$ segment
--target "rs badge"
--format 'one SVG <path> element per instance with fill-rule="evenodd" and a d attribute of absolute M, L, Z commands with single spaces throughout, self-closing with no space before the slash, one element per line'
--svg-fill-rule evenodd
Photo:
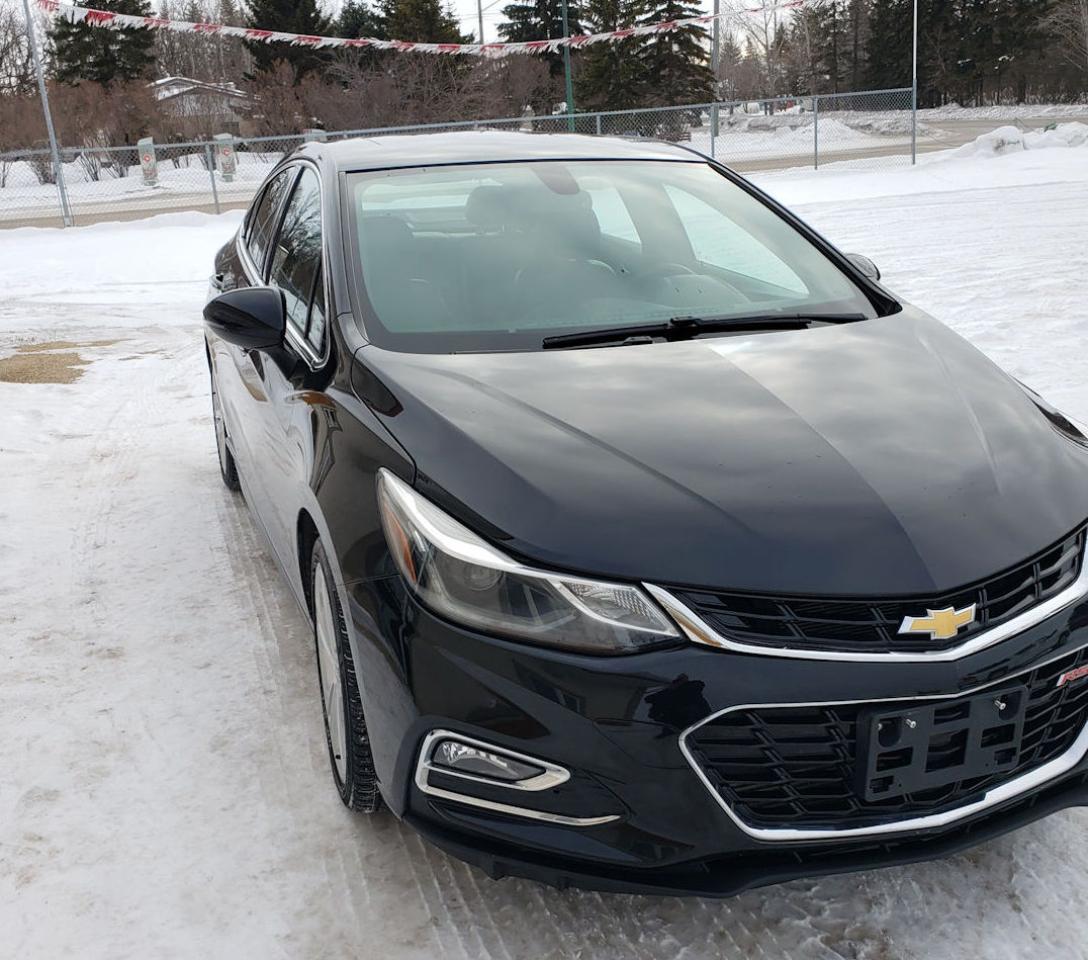
<path fill-rule="evenodd" d="M 974 623 L 976 612 L 976 605 L 972 604 L 964 608 L 958 609 L 951 607 L 938 610 L 927 609 L 927 615 L 923 617 L 904 617 L 899 629 L 900 634 L 917 633 L 928 633 L 931 639 L 943 640 L 955 637 L 961 628 Z"/>
<path fill-rule="evenodd" d="M 1066 672 L 1060 675 L 1057 681 L 1057 686 L 1060 687 L 1088 676 L 1088 665 L 1084 665 Z"/>

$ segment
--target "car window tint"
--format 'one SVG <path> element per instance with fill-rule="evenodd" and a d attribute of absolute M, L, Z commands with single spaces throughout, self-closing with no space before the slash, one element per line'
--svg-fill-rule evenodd
<path fill-rule="evenodd" d="M 795 227 L 727 177 L 696 161 L 618 161 L 606 160 L 453 165 L 348 174 L 356 279 L 367 336 L 384 347 L 426 352 L 540 348 L 545 336 L 580 330 L 661 322 L 680 316 L 717 317 L 769 312 L 876 315 L 873 303 Z"/>
<path fill-rule="evenodd" d="M 246 237 L 246 244 L 251 257 L 258 269 L 262 269 L 281 200 L 295 170 L 289 169 L 283 171 L 272 179 L 264 191 L 250 220 Z"/>
<path fill-rule="evenodd" d="M 665 189 L 682 223 L 696 258 L 703 262 L 802 294 L 809 292 L 806 285 L 783 261 L 750 233 L 718 209 L 679 187 L 667 183 Z"/>
<path fill-rule="evenodd" d="M 321 354 L 323 351 L 326 322 L 326 305 L 323 278 L 320 269 L 315 278 L 314 290 L 311 304 L 307 334 L 307 339 L 316 353 Z"/>
<path fill-rule="evenodd" d="M 311 294 L 321 263 L 321 228 L 320 187 L 317 174 L 307 166 L 299 178 L 289 200 L 273 251 L 269 282 L 279 287 L 284 293 L 288 322 L 301 336 L 305 336 Z"/>

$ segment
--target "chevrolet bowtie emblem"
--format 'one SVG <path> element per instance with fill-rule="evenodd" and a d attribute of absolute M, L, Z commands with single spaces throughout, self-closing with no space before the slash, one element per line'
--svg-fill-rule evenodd
<path fill-rule="evenodd" d="M 951 607 L 938 610 L 927 609 L 927 615 L 923 617 L 904 617 L 898 632 L 902 634 L 911 633 L 928 633 L 931 639 L 949 639 L 955 636 L 961 628 L 975 622 L 976 605 L 972 604 L 962 609 Z"/>

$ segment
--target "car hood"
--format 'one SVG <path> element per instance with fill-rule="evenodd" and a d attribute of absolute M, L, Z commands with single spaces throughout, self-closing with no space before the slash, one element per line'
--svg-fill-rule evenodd
<path fill-rule="evenodd" d="M 355 387 L 416 461 L 418 488 L 510 553 L 537 564 L 607 577 L 774 593 L 885 595 L 941 592 L 993 574 L 1060 540 L 1088 516 L 1088 452 L 1079 430 L 947 328 L 912 308 L 890 317 L 848 325 L 620 347 L 529 353 L 439 355 L 399 354 L 367 345 L 356 354 Z"/>

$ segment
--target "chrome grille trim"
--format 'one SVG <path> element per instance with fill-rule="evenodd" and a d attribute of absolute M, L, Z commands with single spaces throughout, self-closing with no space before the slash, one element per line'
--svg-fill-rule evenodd
<path fill-rule="evenodd" d="M 977 801 L 938 813 L 906 818 L 892 822 L 852 828 L 804 828 L 752 826 L 739 817 L 709 779 L 687 745 L 687 739 L 694 731 L 720 717 L 736 711 L 777 708 L 829 706 L 902 702 L 951 700 L 966 697 L 1030 673 L 1082 650 L 1083 645 L 1038 662 L 1025 669 L 973 688 L 948 694 L 784 703 L 749 703 L 728 707 L 711 714 L 684 730 L 679 737 L 679 746 L 684 758 L 717 803 L 741 831 L 756 840 L 791 843 L 819 840 L 843 840 L 862 837 L 883 836 L 944 827 L 1016 798 L 1057 778 L 1077 767 L 1088 754 L 1088 723 L 1081 731 L 1067 751 L 1045 764 L 989 790 Z"/>
<path fill-rule="evenodd" d="M 1035 626 L 1088 596 L 1088 562 L 1083 562 L 1078 577 L 1067 589 L 1008 620 L 973 636 L 960 645 L 939 651 L 873 652 L 814 650 L 792 647 L 772 647 L 740 642 L 721 635 L 665 588 L 644 582 L 644 587 L 680 626 L 691 641 L 702 645 L 747 654 L 783 658 L 849 662 L 898 662 L 929 663 L 955 661 L 982 651 Z"/>

